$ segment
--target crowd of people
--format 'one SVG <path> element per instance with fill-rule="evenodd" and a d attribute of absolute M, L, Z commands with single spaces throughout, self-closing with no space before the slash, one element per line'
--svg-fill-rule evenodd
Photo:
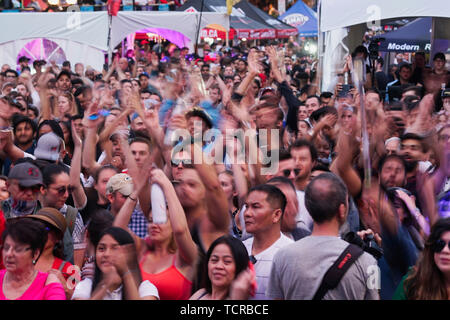
<path fill-rule="evenodd" d="M 286 42 L 250 47 L 244 42 L 235 47 L 201 44 L 198 55 L 172 45 L 155 47 L 137 43 L 134 50 L 117 52 L 104 70 L 95 70 L 79 61 L 67 61 L 61 64 L 21 57 L 17 66 L 2 65 L 0 77 L 0 156 L 3 174 L 0 178 L 0 230 L 1 234 L 0 299 L 120 300 L 329 299 L 347 300 L 450 299 L 450 75 L 443 52 L 434 54 L 427 65 L 425 53 L 416 52 L 412 64 L 403 61 L 384 74 L 380 57 L 373 71 L 368 64 L 364 90 L 357 90 L 354 61 L 369 58 L 367 48 L 359 46 L 348 56 L 331 92 L 320 91 L 317 62 L 305 54 L 300 45 L 291 38 Z"/>

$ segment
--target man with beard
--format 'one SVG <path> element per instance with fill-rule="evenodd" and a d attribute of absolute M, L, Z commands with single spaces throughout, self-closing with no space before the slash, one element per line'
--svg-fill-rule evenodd
<path fill-rule="evenodd" d="M 405 189 L 409 190 L 417 199 L 417 195 L 416 176 L 418 171 L 425 172 L 430 168 L 427 166 L 427 162 L 423 161 L 428 150 L 427 146 L 423 140 L 423 138 L 416 134 L 410 133 L 406 133 L 401 138 L 401 149 L 399 155 L 405 160 L 406 168 L 406 173 L 407 181 L 405 187 Z"/>
<path fill-rule="evenodd" d="M 64 70 L 60 72 L 56 78 L 56 87 L 58 94 L 58 95 L 63 93 L 67 91 L 71 91 L 72 87 L 71 79 L 71 75 L 69 71 Z"/>
<path fill-rule="evenodd" d="M 39 208 L 38 198 L 38 194 L 43 183 L 43 177 L 39 168 L 30 162 L 26 161 L 15 165 L 10 171 L 6 185 L 10 194 L 10 198 L 1 202 L 1 209 L 3 212 L 6 219 L 32 214 L 36 213 Z"/>
<path fill-rule="evenodd" d="M 37 129 L 35 122 L 29 118 L 25 116 L 21 115 L 15 115 L 13 118 L 13 129 L 15 140 L 15 145 L 25 152 L 33 154 L 35 146 L 34 144 L 34 140 Z"/>
<path fill-rule="evenodd" d="M 14 144 L 23 151 L 29 154 L 34 154 L 34 150 L 36 146 L 35 142 L 35 138 L 37 127 L 34 121 L 27 117 L 19 114 L 17 114 L 12 118 L 13 126 L 13 131 L 15 139 Z M 7 176 L 10 170 L 11 161 L 9 158 L 5 158 L 3 166 L 3 174 Z"/>
<path fill-rule="evenodd" d="M 300 209 L 296 219 L 297 219 L 297 227 L 308 229 L 310 232 L 312 229 L 313 221 L 305 206 L 304 191 L 309 182 L 311 171 L 317 160 L 317 151 L 313 144 L 305 140 L 298 139 L 290 147 L 290 153 L 294 161 L 294 170 L 297 169 L 298 173 L 295 179 L 295 186 L 299 202 Z"/>
<path fill-rule="evenodd" d="M 379 165 L 379 182 L 381 187 L 385 190 L 389 189 L 387 188 L 399 187 L 403 188 L 406 182 L 406 165 L 405 160 L 401 157 L 395 154 L 390 154 L 381 159 Z"/>
<path fill-rule="evenodd" d="M 236 69 L 236 74 L 237 74 L 243 79 L 247 74 L 247 63 L 244 59 L 240 58 L 238 59 L 237 59 L 235 63 Z"/>

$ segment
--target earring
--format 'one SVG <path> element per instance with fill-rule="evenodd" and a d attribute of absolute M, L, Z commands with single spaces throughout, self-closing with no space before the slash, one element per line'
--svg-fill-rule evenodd
<path fill-rule="evenodd" d="M 32 262 L 34 266 L 36 264 L 36 260 L 34 260 Z"/>

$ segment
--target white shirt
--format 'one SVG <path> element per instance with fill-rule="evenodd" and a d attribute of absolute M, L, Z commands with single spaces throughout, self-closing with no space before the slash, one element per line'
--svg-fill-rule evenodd
<path fill-rule="evenodd" d="M 93 281 L 89 278 L 86 278 L 78 283 L 75 288 L 74 292 L 71 299 L 91 299 Z M 159 296 L 157 288 L 149 281 L 145 279 L 140 285 L 138 289 L 140 298 L 148 296 L 156 296 L 159 301 Z M 107 290 L 103 300 L 122 300 L 123 285 L 120 286 L 120 287 L 112 292 Z"/>
<path fill-rule="evenodd" d="M 297 228 L 301 228 L 306 229 L 310 231 L 312 231 L 313 224 L 313 220 L 305 206 L 305 195 L 304 191 L 296 190 L 299 206 L 299 211 L 296 217 Z"/>
<path fill-rule="evenodd" d="M 255 270 L 257 285 L 257 289 L 255 295 L 252 299 L 257 300 L 267 300 L 269 299 L 265 294 L 268 285 L 270 273 L 271 271 L 273 258 L 277 251 L 281 248 L 285 246 L 294 242 L 280 232 L 280 238 L 271 245 L 270 247 L 254 256 L 256 260 L 255 266 Z M 252 237 L 243 242 L 246 248 L 250 257 L 252 251 L 253 243 L 254 238 Z"/>

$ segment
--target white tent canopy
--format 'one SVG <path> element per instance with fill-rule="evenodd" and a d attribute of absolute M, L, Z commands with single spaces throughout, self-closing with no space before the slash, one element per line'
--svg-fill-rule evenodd
<path fill-rule="evenodd" d="M 428 0 L 425 4 L 423 0 L 378 0 L 375 2 L 372 0 L 321 0 L 319 8 L 319 58 L 321 59 L 322 71 L 321 87 L 322 91 L 333 91 L 336 83 L 336 76 L 339 69 L 343 67 L 345 53 L 349 53 L 358 44 L 360 44 L 365 30 L 381 20 L 406 17 L 419 17 L 450 18 L 450 6 L 447 1 L 437 0 Z M 448 32 L 448 27 L 450 23 L 449 19 L 439 19 L 446 20 L 445 23 L 437 23 L 433 26 L 434 30 L 434 39 L 439 38 L 448 38 L 442 34 Z"/>
<path fill-rule="evenodd" d="M 15 68 L 19 54 L 26 52 L 28 56 L 34 59 L 49 59 L 53 53 L 49 53 L 50 57 L 42 54 L 43 50 L 41 39 L 47 39 L 46 43 L 54 43 L 57 47 L 52 52 L 63 52 L 63 56 L 74 64 L 80 62 L 97 70 L 102 70 L 104 62 L 104 55 L 108 50 L 108 39 L 109 17 L 106 11 L 99 12 L 69 12 L 47 13 L 0 13 L 0 63 L 6 63 Z M 192 50 L 195 43 L 200 13 L 174 12 L 126 11 L 121 11 L 112 20 L 110 48 L 114 47 L 130 34 L 143 29 L 165 29 L 173 32 L 175 38 L 184 40 L 182 44 Z M 229 31 L 229 19 L 227 15 L 220 13 L 208 13 L 201 14 L 201 29 L 211 25 L 219 25 Z M 41 48 L 37 49 L 33 42 L 34 52 L 27 51 L 26 45 L 35 40 Z"/>
<path fill-rule="evenodd" d="M 111 47 L 116 47 L 126 36 L 139 30 L 152 28 L 157 29 L 169 29 L 181 33 L 187 38 L 183 45 L 193 50 L 195 39 L 197 34 L 198 22 L 200 18 L 200 13 L 188 12 L 174 12 L 130 11 L 120 11 L 117 16 L 113 17 L 112 23 L 111 42 Z M 229 30 L 229 17 L 225 14 L 213 12 L 203 12 L 201 15 L 201 23 L 200 30 L 210 25 L 220 25 L 227 30 Z"/>
<path fill-rule="evenodd" d="M 402 17 L 416 17 L 420 16 L 441 17 L 450 17 L 450 6 L 448 1 L 438 0 L 405 0 L 379 0 L 375 1 L 371 0 L 322 0 L 321 8 L 320 27 L 321 31 L 323 32 L 354 25 L 369 22 L 376 20 L 388 19 Z"/>
<path fill-rule="evenodd" d="M 107 50 L 108 21 L 106 12 L 60 12 L 58 13 L 1 13 L 0 26 L 0 62 L 15 66 L 17 62 L 18 55 L 24 47 L 26 43 L 35 39 L 45 38 L 54 42 L 64 51 L 66 58 L 74 63 L 81 62 L 98 70 L 102 69 L 104 59 L 103 52 Z"/>

